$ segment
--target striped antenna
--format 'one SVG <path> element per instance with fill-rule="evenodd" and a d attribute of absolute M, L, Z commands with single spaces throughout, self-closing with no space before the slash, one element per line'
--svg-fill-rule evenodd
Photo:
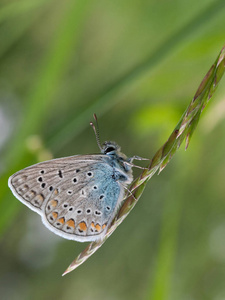
<path fill-rule="evenodd" d="M 97 117 L 95 113 L 94 112 L 93 116 L 95 120 L 96 124 L 96 128 L 93 122 L 90 122 L 90 124 L 94 131 L 96 138 L 97 143 L 99 148 L 101 151 L 103 150 L 101 146 L 99 134 L 99 129 Z"/>

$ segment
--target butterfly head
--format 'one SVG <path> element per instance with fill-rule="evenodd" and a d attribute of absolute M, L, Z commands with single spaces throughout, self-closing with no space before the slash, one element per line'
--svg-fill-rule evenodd
<path fill-rule="evenodd" d="M 104 142 L 101 148 L 101 152 L 104 154 L 109 155 L 114 155 L 120 152 L 121 148 L 120 150 L 119 144 L 118 146 L 115 142 L 109 141 L 105 141 L 107 142 Z"/>
<path fill-rule="evenodd" d="M 97 119 L 97 117 L 94 113 L 94 118 L 96 122 L 96 128 L 92 121 L 90 124 L 92 127 L 94 131 L 96 138 L 96 140 L 100 150 L 101 150 L 101 153 L 112 157 L 116 157 L 121 162 L 129 160 L 130 159 L 127 159 L 126 155 L 121 152 L 121 149 L 119 145 L 112 141 L 105 141 L 101 146 L 99 135 L 99 129 Z"/>
<path fill-rule="evenodd" d="M 123 168 L 127 173 L 130 169 L 131 171 L 131 167 L 129 164 L 131 161 L 131 159 L 127 157 L 124 153 L 121 152 L 121 148 L 119 145 L 112 141 L 108 141 L 104 142 L 101 148 L 101 153 L 106 155 L 117 161 Z"/>

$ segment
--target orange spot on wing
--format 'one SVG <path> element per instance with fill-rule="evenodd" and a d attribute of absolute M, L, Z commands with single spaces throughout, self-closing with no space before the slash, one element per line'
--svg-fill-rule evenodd
<path fill-rule="evenodd" d="M 102 227 L 103 230 L 106 226 L 106 225 L 105 223 Z"/>
<path fill-rule="evenodd" d="M 92 229 L 93 228 L 95 228 L 95 226 L 93 222 L 91 224 Z"/>
<path fill-rule="evenodd" d="M 64 217 L 62 217 L 59 219 L 57 220 L 62 224 L 64 224 L 65 220 Z"/>
<path fill-rule="evenodd" d="M 80 222 L 79 224 L 80 230 L 85 231 L 87 230 L 87 226 L 85 222 Z"/>
<path fill-rule="evenodd" d="M 96 224 L 95 229 L 99 232 L 101 230 L 101 226 L 98 224 Z"/>
<path fill-rule="evenodd" d="M 43 202 L 44 201 L 44 197 L 40 194 L 39 194 L 35 197 L 38 201 Z"/>
<path fill-rule="evenodd" d="M 55 200 L 51 200 L 50 202 L 51 206 L 56 207 L 58 203 L 59 202 Z"/>
<path fill-rule="evenodd" d="M 75 228 L 75 221 L 72 219 L 71 219 L 67 221 L 66 224 L 71 227 Z"/>
<path fill-rule="evenodd" d="M 55 195 L 58 195 L 59 191 L 58 193 L 58 189 L 55 189 L 54 192 Z"/>
<path fill-rule="evenodd" d="M 36 192 L 32 190 L 29 192 L 31 197 L 34 197 L 36 194 Z"/>
<path fill-rule="evenodd" d="M 56 218 L 58 217 L 58 213 L 57 212 L 53 212 L 52 215 L 55 219 Z"/>

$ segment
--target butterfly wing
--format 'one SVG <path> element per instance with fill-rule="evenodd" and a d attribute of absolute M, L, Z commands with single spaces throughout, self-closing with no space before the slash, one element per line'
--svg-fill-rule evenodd
<path fill-rule="evenodd" d="M 80 155 L 69 157 L 56 159 L 31 166 L 16 173 L 9 178 L 9 186 L 16 197 L 23 203 L 42 216 L 42 220 L 46 227 L 55 233 L 67 239 L 79 241 L 92 241 L 100 239 L 103 237 L 109 224 L 116 212 L 117 206 L 123 197 L 124 189 L 115 179 L 113 175 L 114 170 L 109 158 L 104 155 Z"/>

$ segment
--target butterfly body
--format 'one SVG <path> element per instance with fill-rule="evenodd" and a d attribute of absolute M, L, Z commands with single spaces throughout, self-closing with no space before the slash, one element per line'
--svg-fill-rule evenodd
<path fill-rule="evenodd" d="M 31 209 L 41 215 L 44 225 L 56 234 L 65 238 L 82 242 L 89 241 L 95 241 L 103 238 L 109 225 L 116 213 L 123 197 L 126 186 L 132 182 L 133 178 L 131 165 L 133 158 L 127 158 L 120 150 L 119 146 L 113 142 L 104 142 L 102 149 L 102 154 L 83 155 L 79 155 L 42 162 L 26 168 L 16 173 L 9 178 L 9 186 L 16 197 L 23 203 Z"/>

